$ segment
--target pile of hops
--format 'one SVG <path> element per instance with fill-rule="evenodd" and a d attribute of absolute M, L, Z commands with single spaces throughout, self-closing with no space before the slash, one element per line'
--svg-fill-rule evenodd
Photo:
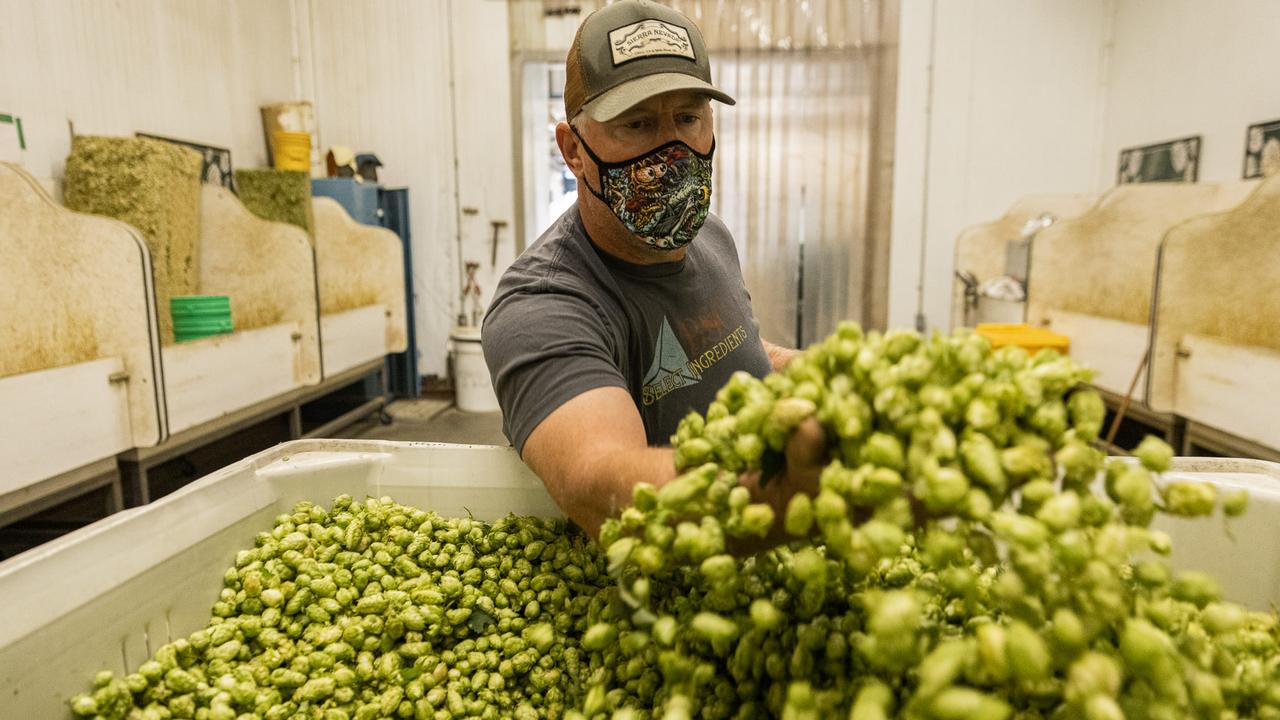
<path fill-rule="evenodd" d="M 105 671 L 97 675 L 94 691 L 71 699 L 74 714 L 106 720 L 341 720 L 479 718 L 560 718 L 579 698 L 579 688 L 592 668 L 577 640 L 614 596 L 598 550 L 581 533 L 569 532 L 563 521 L 511 516 L 492 523 L 446 518 L 379 498 L 357 503 L 343 495 L 328 509 L 305 502 L 278 518 L 272 531 L 259 534 L 254 548 L 238 553 L 207 627 L 162 647 L 134 673 L 120 679 Z"/>
<path fill-rule="evenodd" d="M 939 720 L 1237 718 L 1280 718 L 1280 634 L 1275 613 L 1251 612 L 1223 600 L 1216 582 L 1202 573 L 1170 571 L 1170 537 L 1149 527 L 1156 512 L 1190 517 L 1244 512 L 1247 494 L 1219 497 L 1211 484 L 1158 480 L 1173 455 L 1165 443 L 1148 437 L 1135 452 L 1140 461 L 1107 459 L 1094 445 L 1106 413 L 1085 369 L 1052 351 L 992 350 L 985 338 L 966 332 L 926 339 L 910 331 L 864 334 L 855 324 L 843 324 L 837 333 L 808 350 L 782 373 L 761 379 L 735 375 L 704 415 L 688 415 L 673 439 L 681 476 L 660 488 L 639 485 L 630 506 L 602 529 L 601 542 L 623 603 L 605 608 L 614 615 L 590 628 L 585 648 L 604 657 L 580 706 L 581 716 L 624 718 L 935 718 Z M 830 451 L 817 496 L 796 495 L 779 518 L 738 483 L 742 472 L 773 472 L 791 431 L 809 415 L 822 422 Z M 753 556 L 734 555 L 735 542 L 763 537 L 781 522 L 790 543 Z"/>

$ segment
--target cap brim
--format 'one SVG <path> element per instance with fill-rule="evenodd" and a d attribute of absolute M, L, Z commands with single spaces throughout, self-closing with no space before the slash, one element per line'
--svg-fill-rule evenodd
<path fill-rule="evenodd" d="M 655 96 L 674 91 L 693 91 L 705 94 L 714 99 L 729 105 L 737 103 L 732 97 L 699 78 L 683 73 L 658 73 L 641 77 L 624 83 L 605 92 L 582 107 L 582 111 L 597 122 L 606 122 L 615 118 L 636 105 Z"/>

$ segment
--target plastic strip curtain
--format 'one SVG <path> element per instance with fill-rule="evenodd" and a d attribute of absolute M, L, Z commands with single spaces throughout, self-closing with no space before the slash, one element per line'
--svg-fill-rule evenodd
<path fill-rule="evenodd" d="M 738 100 L 736 107 L 716 107 L 717 148 L 712 209 L 724 219 L 735 236 L 744 275 L 764 337 L 774 342 L 795 346 L 819 340 L 844 318 L 855 319 L 870 327 L 883 327 L 887 313 L 888 238 L 896 76 L 898 0 L 667 0 L 698 23 L 711 50 L 714 81 Z M 585 0 L 512 0 L 513 49 L 566 52 L 578 23 L 602 3 Z"/>

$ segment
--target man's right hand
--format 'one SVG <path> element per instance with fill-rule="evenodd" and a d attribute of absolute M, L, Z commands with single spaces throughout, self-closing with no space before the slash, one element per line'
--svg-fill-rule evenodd
<path fill-rule="evenodd" d="M 819 490 L 819 476 L 829 460 L 825 432 L 820 423 L 815 418 L 810 417 L 797 426 L 784 449 L 786 463 L 784 473 L 761 486 L 760 482 L 761 474 L 756 472 L 743 476 L 742 483 L 752 490 L 753 501 L 769 503 L 775 513 L 775 521 L 770 533 L 766 538 L 734 543 L 734 550 L 740 554 L 759 552 L 787 541 L 788 537 L 783 528 L 783 521 L 788 503 L 797 492 L 815 496 Z"/>
<path fill-rule="evenodd" d="M 792 496 L 798 492 L 814 495 L 818 492 L 818 479 L 828 460 L 825 433 L 820 423 L 814 418 L 810 417 L 799 424 L 789 439 L 784 451 L 785 467 L 780 476 L 760 486 L 758 473 L 751 477 L 753 496 L 757 502 L 766 502 L 773 508 L 780 518 Z"/>

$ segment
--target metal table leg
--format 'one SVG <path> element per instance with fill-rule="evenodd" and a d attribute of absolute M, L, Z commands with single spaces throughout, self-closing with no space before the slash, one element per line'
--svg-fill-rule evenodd
<path fill-rule="evenodd" d="M 121 462 L 120 466 L 124 489 L 124 501 L 128 507 L 136 507 L 150 503 L 150 497 L 147 466 L 141 463 Z"/>

